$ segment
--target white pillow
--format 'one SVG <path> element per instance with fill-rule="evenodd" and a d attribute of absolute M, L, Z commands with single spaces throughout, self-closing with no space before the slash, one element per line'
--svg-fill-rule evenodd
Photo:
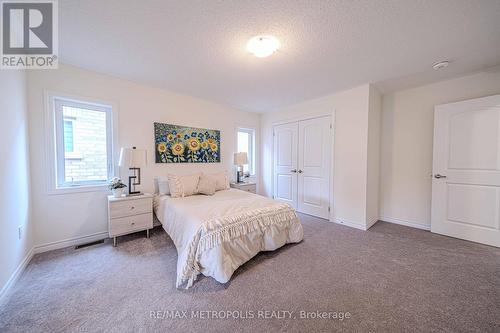
<path fill-rule="evenodd" d="M 168 176 L 168 180 L 171 197 L 175 198 L 180 197 L 184 197 L 193 195 L 197 193 L 197 189 L 200 176 L 198 172 L 197 174 L 181 176 L 169 174 Z"/>
<path fill-rule="evenodd" d="M 225 190 L 230 188 L 229 182 L 229 178 L 226 172 L 219 172 L 221 173 L 212 174 L 206 175 L 210 177 L 211 177 L 215 180 L 216 184 L 216 188 L 215 189 L 216 191 Z"/>
<path fill-rule="evenodd" d="M 205 174 L 201 174 L 198 185 L 197 192 L 201 194 L 208 195 L 214 195 L 216 191 L 216 182 L 215 178 Z"/>

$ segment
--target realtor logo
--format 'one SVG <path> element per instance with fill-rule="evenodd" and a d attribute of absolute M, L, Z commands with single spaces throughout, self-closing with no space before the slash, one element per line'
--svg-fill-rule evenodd
<path fill-rule="evenodd" d="M 10 1 L 4 0 L 1 4 L 2 11 L 1 15 L 2 21 L 2 50 L 1 69 L 30 69 L 35 68 L 40 69 L 57 68 L 57 0 Z"/>

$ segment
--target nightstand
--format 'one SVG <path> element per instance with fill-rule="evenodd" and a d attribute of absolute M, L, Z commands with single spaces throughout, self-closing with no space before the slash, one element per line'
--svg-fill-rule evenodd
<path fill-rule="evenodd" d="M 241 183 L 231 183 L 230 186 L 232 188 L 238 189 L 244 191 L 256 194 L 256 183 L 252 182 L 243 182 Z"/>
<path fill-rule="evenodd" d="M 146 235 L 149 239 L 149 229 L 153 229 L 153 195 L 149 194 L 142 194 L 144 195 L 130 196 L 124 196 L 116 199 L 114 196 L 108 196 L 108 221 L 109 237 L 113 239 L 113 246 L 116 246 L 117 242 L 116 237 L 144 230 L 146 231 Z"/>

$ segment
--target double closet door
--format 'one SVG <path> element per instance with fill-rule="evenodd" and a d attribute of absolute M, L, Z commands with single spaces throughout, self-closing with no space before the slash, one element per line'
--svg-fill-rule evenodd
<path fill-rule="evenodd" d="M 331 147 L 331 117 L 321 117 L 274 126 L 273 132 L 274 140 L 274 198 L 292 205 L 297 211 L 307 214 L 327 219 L 329 218 L 330 202 Z"/>

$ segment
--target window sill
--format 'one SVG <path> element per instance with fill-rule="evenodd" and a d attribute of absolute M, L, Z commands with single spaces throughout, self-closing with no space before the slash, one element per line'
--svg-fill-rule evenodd
<path fill-rule="evenodd" d="M 82 185 L 75 186 L 59 187 L 55 187 L 51 189 L 48 190 L 48 194 L 51 195 L 55 195 L 74 194 L 78 193 L 99 192 L 107 192 L 109 191 L 107 182 L 106 184 Z"/>

